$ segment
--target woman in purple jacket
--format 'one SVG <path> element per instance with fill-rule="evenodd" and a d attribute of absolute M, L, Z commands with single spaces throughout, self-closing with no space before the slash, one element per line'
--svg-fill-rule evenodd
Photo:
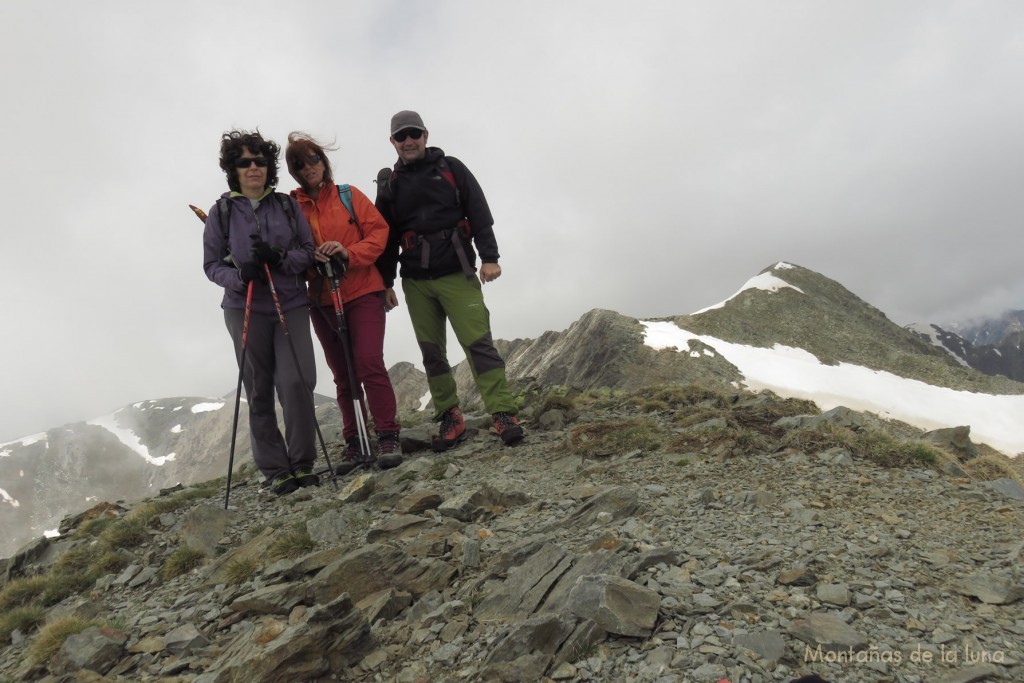
<path fill-rule="evenodd" d="M 279 145 L 255 132 L 233 130 L 222 135 L 220 161 L 230 189 L 209 211 L 204 233 L 204 269 L 209 280 L 224 288 L 222 304 L 226 325 L 235 346 L 237 360 L 241 363 L 241 343 L 248 288 L 253 288 L 245 357 L 242 376 L 249 408 L 250 439 L 254 461 L 273 492 L 281 496 L 320 482 L 313 469 L 316 454 L 315 417 L 312 393 L 316 380 L 305 273 L 315 262 L 311 227 L 292 198 L 274 191 L 278 178 Z M 263 266 L 268 265 L 287 325 L 288 338 L 282 328 Z M 275 390 L 282 406 L 285 434 L 279 430 L 275 406 Z M 289 346 L 289 336 L 299 364 L 298 368 Z"/>

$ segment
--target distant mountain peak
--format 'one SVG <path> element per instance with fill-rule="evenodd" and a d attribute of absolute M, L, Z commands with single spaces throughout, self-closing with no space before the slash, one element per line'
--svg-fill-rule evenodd
<path fill-rule="evenodd" d="M 747 281 L 736 294 L 722 302 L 718 303 L 695 312 L 689 315 L 699 315 L 708 311 L 723 308 L 731 301 L 747 290 L 759 290 L 769 292 L 776 292 L 783 288 L 790 288 L 803 293 L 800 288 L 791 284 L 781 276 L 782 271 L 790 270 L 797 267 L 785 262 L 778 262 Z"/>

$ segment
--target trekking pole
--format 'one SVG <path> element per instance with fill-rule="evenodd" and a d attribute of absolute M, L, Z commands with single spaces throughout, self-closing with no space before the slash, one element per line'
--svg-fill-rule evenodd
<path fill-rule="evenodd" d="M 362 385 L 355 371 L 355 366 L 347 324 L 345 320 L 340 293 L 340 279 L 345 269 L 344 264 L 332 257 L 328 262 L 322 264 L 327 274 L 330 284 L 332 302 L 335 310 L 338 336 L 341 342 L 350 384 L 358 436 L 362 454 L 368 462 L 371 456 L 368 433 L 362 404 L 363 394 Z"/>
<path fill-rule="evenodd" d="M 224 509 L 228 509 L 233 467 L 233 459 L 235 451 L 240 404 L 240 399 L 243 382 L 243 374 L 247 345 L 247 340 L 254 286 L 254 282 L 250 281 L 248 285 L 244 313 L 241 345 L 238 362 L 239 370 L 229 453 L 229 461 L 227 473 Z M 189 207 L 201 221 L 205 223 L 207 219 L 206 213 L 198 207 L 190 204 Z"/>
<path fill-rule="evenodd" d="M 254 287 L 254 282 L 250 280 L 248 284 L 242 332 L 241 347 L 239 355 L 239 370 L 236 394 L 236 399 L 231 434 L 231 440 L 229 454 L 229 462 L 227 472 L 224 510 L 228 509 L 235 448 L 236 444 L 237 428 L 239 417 L 240 399 L 243 381 L 243 374 L 247 345 L 247 340 Z"/>
<path fill-rule="evenodd" d="M 300 381 L 304 384 L 306 383 L 293 341 L 289 333 L 284 313 L 280 303 L 269 265 L 264 263 L 264 270 L 274 303 L 284 335 L 288 342 L 289 347 Z M 316 418 L 314 393 L 311 388 L 310 395 L 315 429 L 329 470 L 331 474 L 331 480 L 337 490 L 337 479 L 326 448 L 319 424 Z"/>

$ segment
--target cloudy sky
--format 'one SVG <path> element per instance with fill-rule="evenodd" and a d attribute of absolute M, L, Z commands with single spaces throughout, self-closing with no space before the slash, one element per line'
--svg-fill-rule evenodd
<path fill-rule="evenodd" d="M 339 144 L 332 158 L 337 178 L 372 193 L 376 170 L 395 161 L 387 137 L 388 119 L 397 109 L 417 108 L 431 130 L 430 143 L 463 160 L 481 181 L 495 215 L 504 276 L 485 288 L 496 337 L 517 338 L 563 329 L 593 307 L 645 318 L 687 313 L 725 299 L 763 268 L 785 259 L 833 278 L 899 323 L 956 321 L 1024 307 L 1020 222 L 1024 213 L 1024 4 L 1018 2 L 886 1 L 641 1 L 630 5 L 602 0 L 266 2 L 57 0 L 0 4 L 0 135 L 3 218 L 0 355 L 4 398 L 0 442 L 107 413 L 133 401 L 174 396 L 217 396 L 233 391 L 237 374 L 219 306 L 220 292 L 202 273 L 201 226 L 186 205 L 209 207 L 227 185 L 216 164 L 220 134 L 232 128 L 256 129 L 279 141 L 296 128 Z M 420 361 L 403 307 L 389 316 L 386 362 Z M 331 395 L 330 376 L 322 362 L 318 390 Z"/>

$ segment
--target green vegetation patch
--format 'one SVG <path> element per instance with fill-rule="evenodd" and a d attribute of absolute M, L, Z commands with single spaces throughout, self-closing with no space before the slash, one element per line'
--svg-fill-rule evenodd
<path fill-rule="evenodd" d="M 584 457 L 595 457 L 620 455 L 636 450 L 644 452 L 652 452 L 657 450 L 665 440 L 665 436 L 654 420 L 647 418 L 636 418 L 578 425 L 571 430 L 572 450 Z"/>

